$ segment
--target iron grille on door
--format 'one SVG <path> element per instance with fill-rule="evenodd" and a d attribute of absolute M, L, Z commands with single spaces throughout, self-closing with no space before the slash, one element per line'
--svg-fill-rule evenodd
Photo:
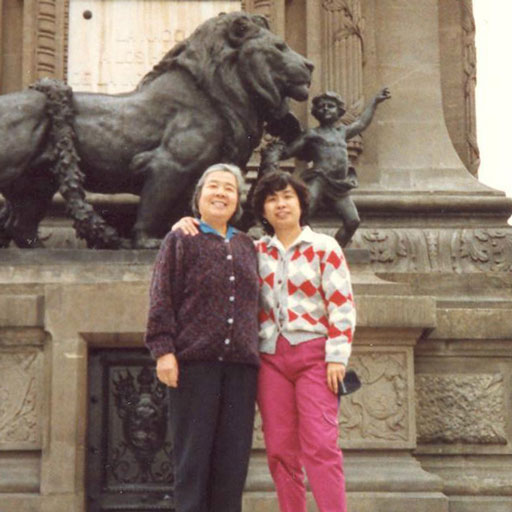
<path fill-rule="evenodd" d="M 173 493 L 172 448 L 168 423 L 168 405 L 166 388 L 156 380 L 153 362 L 145 350 L 123 349 L 92 349 L 89 355 L 89 368 L 88 387 L 89 391 L 87 473 L 87 512 L 105 512 L 109 511 L 124 512 L 173 511 Z"/>

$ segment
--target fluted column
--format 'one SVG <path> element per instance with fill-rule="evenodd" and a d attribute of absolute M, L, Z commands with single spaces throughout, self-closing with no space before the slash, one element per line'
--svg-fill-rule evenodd
<path fill-rule="evenodd" d="M 363 86 L 364 32 L 364 24 L 361 12 L 361 0 L 322 0 L 322 89 L 338 92 L 344 99 L 347 111 L 343 120 L 346 124 L 351 122 L 361 114 L 364 105 Z M 362 138 L 358 136 L 351 141 L 349 145 L 350 156 L 354 159 L 362 152 Z"/>
<path fill-rule="evenodd" d="M 493 194 L 490 190 L 482 185 L 469 174 L 454 148 L 447 129 L 443 106 L 441 85 L 439 4 L 438 0 L 424 0 L 419 3 L 406 0 L 380 0 L 373 4 L 373 12 L 369 11 L 375 21 L 375 45 L 378 57 L 375 66 L 375 86 L 382 84 L 390 87 L 393 98 L 379 109 L 377 122 L 371 126 L 372 143 L 375 151 L 373 163 L 377 165 L 380 175 L 377 179 L 382 187 L 389 190 L 412 191 L 440 191 L 458 194 Z"/>

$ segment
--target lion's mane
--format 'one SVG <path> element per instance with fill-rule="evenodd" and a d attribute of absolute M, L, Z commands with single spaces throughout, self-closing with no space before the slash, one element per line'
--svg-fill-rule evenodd
<path fill-rule="evenodd" d="M 262 16 L 239 12 L 216 16 L 201 25 L 186 39 L 174 46 L 149 73 L 144 76 L 137 87 L 141 89 L 163 74 L 177 68 L 185 70 L 192 76 L 196 84 L 212 101 L 225 121 L 229 131 L 226 135 L 225 148 L 233 161 L 237 161 L 240 150 L 246 143 L 239 138 L 258 140 L 261 136 L 261 128 L 255 120 L 255 113 L 247 112 L 247 105 L 253 105 L 264 113 L 264 121 L 283 117 L 289 110 L 287 100 L 283 99 L 274 84 L 269 70 L 262 66 L 251 66 L 240 59 L 241 48 L 252 38 L 247 37 L 247 33 L 255 35 L 262 29 L 269 30 L 268 21 Z M 257 88 L 259 95 L 255 105 L 254 92 Z M 242 31 L 237 35 L 237 29 Z M 265 41 L 260 45 L 265 47 Z"/>

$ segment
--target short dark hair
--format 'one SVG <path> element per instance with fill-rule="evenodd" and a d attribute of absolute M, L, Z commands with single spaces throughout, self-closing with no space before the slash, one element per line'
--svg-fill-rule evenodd
<path fill-rule="evenodd" d="M 301 210 L 301 215 L 299 221 L 301 226 L 305 225 L 307 221 L 309 209 L 310 195 L 307 185 L 301 180 L 288 172 L 282 171 L 274 171 L 267 174 L 257 182 L 254 192 L 252 205 L 254 213 L 263 226 L 266 233 L 270 234 L 274 234 L 274 230 L 270 224 L 264 219 L 264 204 L 268 196 L 284 189 L 289 185 L 294 189 L 298 197 Z"/>

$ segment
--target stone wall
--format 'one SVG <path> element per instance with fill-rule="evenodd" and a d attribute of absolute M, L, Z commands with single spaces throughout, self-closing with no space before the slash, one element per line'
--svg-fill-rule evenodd
<path fill-rule="evenodd" d="M 147 311 L 147 295 L 153 252 L 9 250 L 0 262 L 0 365 L 6 378 L 0 388 L 2 407 L 0 411 L 0 511 L 29 510 L 64 512 L 85 510 L 86 421 L 88 412 L 87 375 L 89 349 L 98 347 L 122 349 L 141 346 Z M 407 285 L 387 283 L 375 277 L 357 252 L 348 252 L 353 274 L 359 319 L 352 365 L 362 377 L 363 390 L 342 400 L 340 441 L 346 452 L 350 501 L 366 510 L 385 510 L 384 506 L 409 506 L 415 499 L 410 487 L 423 492 L 431 510 L 443 510 L 447 499 L 442 496 L 440 480 L 425 472 L 412 457 L 412 450 L 417 446 L 414 369 L 414 348 L 419 338 L 435 325 L 434 301 L 427 296 L 414 294 Z M 251 467 L 245 499 L 247 510 L 275 510 L 276 499 L 263 455 L 262 435 L 257 423 Z M 391 482 L 374 463 L 373 457 L 383 451 L 388 455 L 380 459 L 394 475 Z"/>

